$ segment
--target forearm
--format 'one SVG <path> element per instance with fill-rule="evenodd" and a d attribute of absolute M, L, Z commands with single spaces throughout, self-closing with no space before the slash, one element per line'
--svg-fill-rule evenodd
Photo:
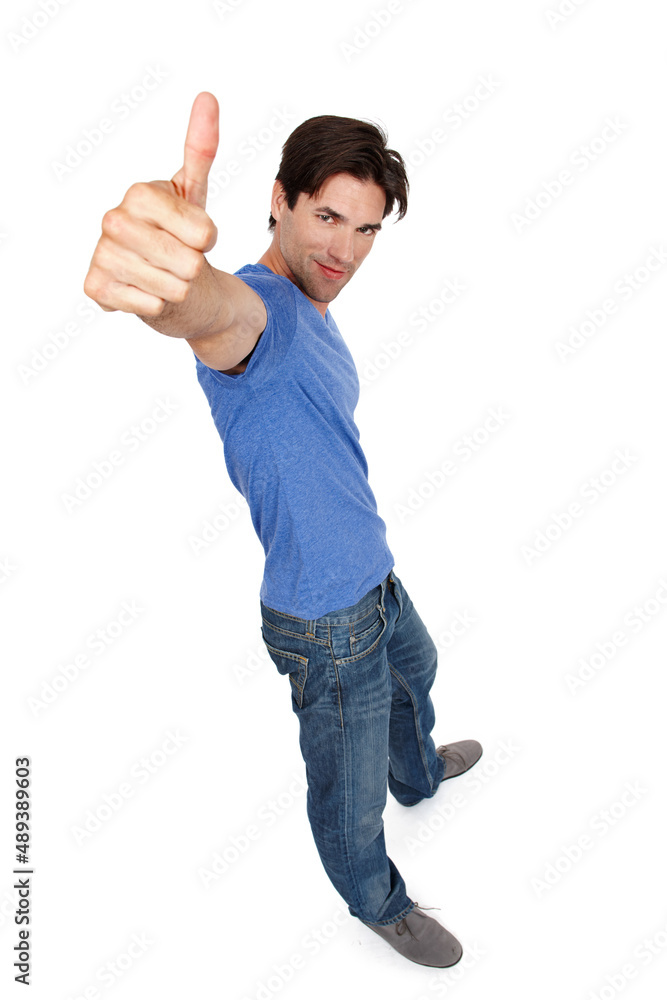
<path fill-rule="evenodd" d="M 233 295 L 231 285 L 235 277 L 212 267 L 205 257 L 203 265 L 198 277 L 192 281 L 186 298 L 180 303 L 166 302 L 159 316 L 139 316 L 148 326 L 165 335 L 189 340 L 213 336 L 226 330 L 233 319 Z"/>

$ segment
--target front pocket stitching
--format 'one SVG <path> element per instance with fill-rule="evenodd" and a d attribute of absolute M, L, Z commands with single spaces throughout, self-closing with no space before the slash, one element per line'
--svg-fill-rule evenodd
<path fill-rule="evenodd" d="M 376 648 L 386 631 L 388 624 L 388 622 L 381 609 L 380 614 L 380 619 L 383 624 L 383 628 L 377 638 L 368 649 L 361 653 L 346 657 L 335 659 L 335 664 L 345 664 L 363 658 L 373 651 Z"/>
<path fill-rule="evenodd" d="M 278 649 L 272 646 L 264 639 L 265 644 L 269 650 L 281 656 L 291 659 L 301 661 L 305 667 L 308 662 L 308 658 L 286 651 Z"/>
<path fill-rule="evenodd" d="M 308 669 L 308 658 L 286 651 L 278 649 L 272 646 L 262 637 L 265 644 L 268 650 L 282 657 L 299 662 L 300 662 L 303 676 L 304 677 L 300 685 L 290 672 L 288 675 L 290 681 L 295 690 L 298 694 L 297 701 L 300 707 L 302 707 L 304 690 L 307 679 Z"/>
<path fill-rule="evenodd" d="M 368 634 L 373 632 L 378 626 L 383 624 L 383 620 L 381 616 L 373 622 L 374 623 L 362 632 L 358 634 L 352 634 L 350 638 L 352 643 L 356 643 L 362 641 Z"/>
<path fill-rule="evenodd" d="M 281 628 L 274 623 L 262 617 L 262 620 L 265 625 L 290 638 L 294 638 L 318 643 L 322 645 L 328 645 L 328 640 L 326 639 L 318 638 L 310 633 L 307 635 L 304 633 L 295 633 Z"/>

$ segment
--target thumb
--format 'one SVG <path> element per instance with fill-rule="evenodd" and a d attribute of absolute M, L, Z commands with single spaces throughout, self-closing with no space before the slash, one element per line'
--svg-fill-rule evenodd
<path fill-rule="evenodd" d="M 219 105 L 214 95 L 208 92 L 202 92 L 196 97 L 192 107 L 186 136 L 183 167 L 171 178 L 180 195 L 190 202 L 204 209 L 206 205 L 208 174 L 217 152 L 219 140 Z"/>

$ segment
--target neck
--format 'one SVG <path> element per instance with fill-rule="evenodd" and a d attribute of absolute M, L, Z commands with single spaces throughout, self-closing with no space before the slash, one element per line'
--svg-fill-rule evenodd
<path fill-rule="evenodd" d="M 290 269 L 286 263 L 280 250 L 276 237 L 274 235 L 274 240 L 257 263 L 264 265 L 275 273 L 287 278 L 299 287 Z M 317 301 L 313 299 L 300 289 L 303 293 L 324 318 L 328 308 L 328 303 Z"/>

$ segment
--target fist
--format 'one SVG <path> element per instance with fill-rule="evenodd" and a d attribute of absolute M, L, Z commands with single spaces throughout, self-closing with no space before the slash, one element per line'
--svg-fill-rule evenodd
<path fill-rule="evenodd" d="M 170 181 L 138 182 L 130 187 L 119 205 L 105 214 L 102 221 L 102 234 L 95 249 L 84 285 L 84 292 L 106 311 L 118 310 L 150 317 L 160 316 L 167 303 L 184 303 L 204 264 L 204 253 L 212 249 L 217 239 L 217 229 L 205 210 L 209 172 L 217 151 L 219 139 L 219 109 L 217 100 L 211 93 L 203 92 L 194 100 L 186 136 L 183 165 Z"/>

